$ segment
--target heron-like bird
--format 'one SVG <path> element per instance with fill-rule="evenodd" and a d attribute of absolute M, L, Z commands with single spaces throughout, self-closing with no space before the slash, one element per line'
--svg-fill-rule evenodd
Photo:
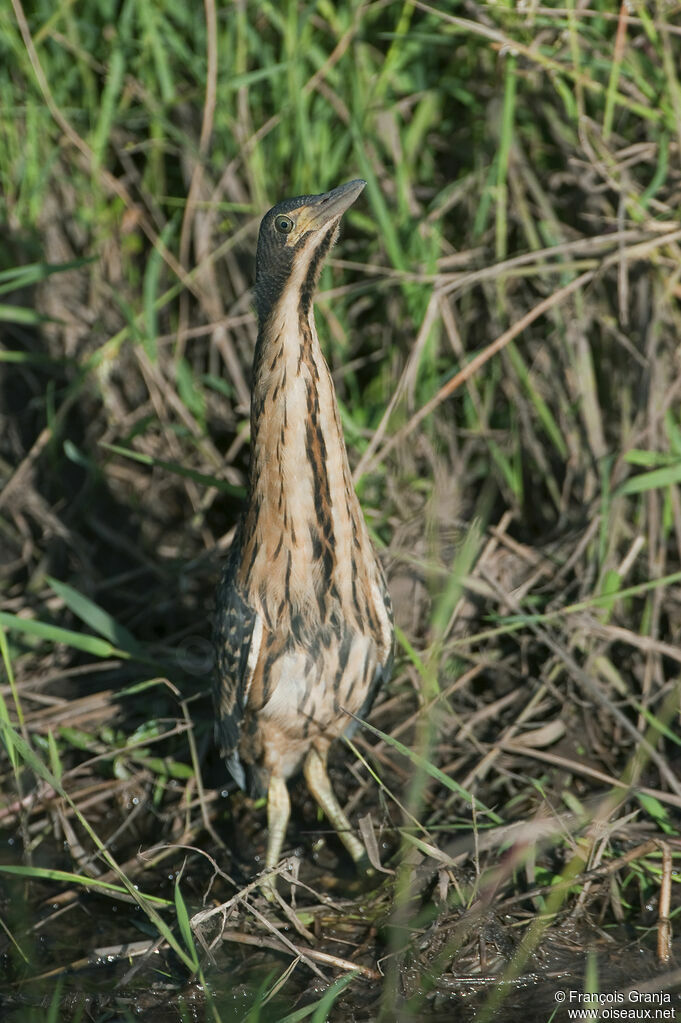
<path fill-rule="evenodd" d="M 265 866 L 277 866 L 291 809 L 286 782 L 302 768 L 307 786 L 356 863 L 366 855 L 332 789 L 327 771 L 327 754 L 332 741 L 350 729 L 354 716 L 365 717 L 380 686 L 391 674 L 393 627 L 389 594 L 352 482 L 333 383 L 317 337 L 312 302 L 322 264 L 337 236 L 342 215 L 358 197 L 366 183 L 356 179 L 325 194 L 301 196 L 280 202 L 265 215 L 260 226 L 256 259 L 255 303 L 259 327 L 252 374 L 251 443 L 248 498 L 218 591 L 215 630 L 217 661 L 215 697 L 219 743 L 231 775 L 253 795 L 267 794 L 269 836 Z"/>

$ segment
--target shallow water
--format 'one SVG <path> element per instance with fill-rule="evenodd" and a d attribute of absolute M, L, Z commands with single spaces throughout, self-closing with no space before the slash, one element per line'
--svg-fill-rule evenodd
<path fill-rule="evenodd" d="M 593 977 L 592 988 L 609 997 L 600 1018 L 630 1019 L 681 1018 L 681 976 L 673 976 L 677 964 L 657 965 L 653 932 L 591 926 L 550 928 L 518 977 L 502 988 L 499 980 L 514 957 L 519 935 L 526 930 L 527 917 L 474 916 L 455 908 L 437 911 L 425 889 L 415 889 L 412 915 L 398 920 L 392 915 L 392 880 L 383 874 L 361 884 L 332 842 L 320 848 L 301 832 L 301 879 L 336 903 L 337 909 L 326 909 L 303 892 L 297 895 L 299 911 L 312 936 L 311 943 L 295 931 L 280 909 L 257 897 L 253 907 L 303 953 L 311 947 L 380 973 L 375 979 L 356 977 L 339 995 L 328 1019 L 358 1023 L 428 1021 L 528 1023 L 569 1020 L 571 1010 L 584 1009 L 585 974 Z M 195 940 L 214 1012 L 210 1011 L 203 988 L 192 980 L 183 962 L 168 948 L 148 952 L 158 933 L 141 908 L 129 902 L 49 880 L 30 880 L 0 872 L 0 976 L 0 1019 L 5 1023 L 43 1022 L 59 985 L 58 1021 L 84 1020 L 101 1023 L 143 1019 L 149 1023 L 167 1023 L 170 1019 L 203 1021 L 218 1016 L 222 1023 L 276 1023 L 294 1010 L 317 1003 L 332 982 L 348 974 L 330 964 L 316 962 L 318 974 L 300 961 L 260 1012 L 252 1011 L 295 961 L 295 954 L 244 943 L 273 938 L 262 918 L 236 906 L 223 923 L 233 940 L 218 941 L 208 954 Z M 189 915 L 232 900 L 236 889 L 214 871 L 210 858 L 176 847 L 168 860 L 152 869 L 138 869 L 133 878 L 143 892 L 173 900 L 178 872 Z M 231 801 L 229 824 L 238 861 L 206 843 L 204 851 L 242 886 L 250 881 L 263 835 L 261 813 L 248 806 L 240 819 L 238 800 Z M 71 853 L 48 833 L 32 853 L 33 865 L 73 871 Z M 146 813 L 139 833 L 116 853 L 119 862 L 154 843 L 155 817 Z M 0 865 L 23 863 L 22 845 L 16 831 L 0 832 Z M 663 1004 L 630 1000 L 631 989 L 670 996 Z M 204 930 L 207 944 L 218 935 L 220 916 Z M 162 913 L 179 936 L 174 906 Z M 300 813 L 292 825 L 291 838 L 306 815 Z M 113 819 L 106 823 L 113 833 L 120 822 Z M 630 1015 L 607 1016 L 613 1008 Z M 289 899 L 288 885 L 280 885 L 281 892 Z"/>

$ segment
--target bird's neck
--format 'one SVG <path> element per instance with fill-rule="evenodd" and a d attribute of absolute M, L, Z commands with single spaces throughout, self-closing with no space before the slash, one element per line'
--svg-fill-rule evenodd
<path fill-rule="evenodd" d="M 288 613 L 323 618 L 331 614 L 334 601 L 351 602 L 351 566 L 363 557 L 370 566 L 374 564 L 373 553 L 351 479 L 333 383 L 318 341 L 312 310 L 292 301 L 281 303 L 276 316 L 277 330 L 262 327 L 257 341 L 252 388 L 250 498 L 243 531 L 241 576 L 252 601 L 270 625 Z"/>

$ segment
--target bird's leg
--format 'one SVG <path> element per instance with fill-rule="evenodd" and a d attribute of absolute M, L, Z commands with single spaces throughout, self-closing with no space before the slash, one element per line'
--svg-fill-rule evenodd
<path fill-rule="evenodd" d="M 355 863 L 366 860 L 366 852 L 363 845 L 352 833 L 350 822 L 341 807 L 332 789 L 327 770 L 325 755 L 312 748 L 308 754 L 304 764 L 304 774 L 309 790 L 330 821 Z"/>
<path fill-rule="evenodd" d="M 269 781 L 267 800 L 268 826 L 268 842 L 266 858 L 266 865 L 268 869 L 276 867 L 280 857 L 290 813 L 290 800 L 285 779 L 272 774 Z M 276 884 L 276 875 L 271 875 L 262 883 L 263 892 L 269 901 L 273 901 Z"/>

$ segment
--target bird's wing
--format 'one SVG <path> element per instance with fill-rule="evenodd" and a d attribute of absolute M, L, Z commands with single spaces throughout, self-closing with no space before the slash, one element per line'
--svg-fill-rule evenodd
<path fill-rule="evenodd" d="M 391 680 L 394 657 L 394 651 L 392 648 L 386 661 L 377 667 L 366 698 L 357 715 L 359 719 L 364 720 L 367 718 L 369 713 L 381 687 Z"/>
<path fill-rule="evenodd" d="M 222 752 L 228 759 L 228 767 L 232 760 L 238 743 L 241 724 L 258 656 L 262 634 L 262 621 L 256 612 L 249 606 L 237 581 L 239 546 L 238 539 L 231 551 L 218 589 L 214 633 L 217 662 L 217 669 L 214 676 L 214 701 L 217 714 L 216 726 L 218 742 Z M 236 780 L 240 783 L 240 778 L 235 775 Z"/>
<path fill-rule="evenodd" d="M 389 682 L 391 678 L 394 660 L 395 646 L 394 632 L 393 631 L 390 647 L 383 661 L 377 667 L 366 698 L 357 716 L 360 720 L 365 720 L 369 713 L 381 687 Z M 391 598 L 385 581 L 381 573 L 381 585 L 382 595 L 392 628 L 393 618 L 393 612 Z M 345 734 L 349 736 L 358 726 L 358 721 L 354 721 Z"/>

